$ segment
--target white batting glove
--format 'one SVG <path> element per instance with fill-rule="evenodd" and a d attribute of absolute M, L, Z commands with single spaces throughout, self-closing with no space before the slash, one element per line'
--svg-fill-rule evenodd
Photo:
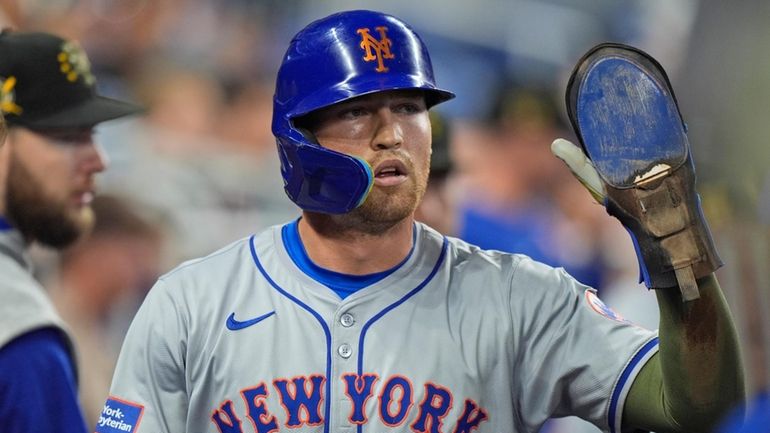
<path fill-rule="evenodd" d="M 553 154 L 567 164 L 573 174 L 588 190 L 596 201 L 601 205 L 605 205 L 606 191 L 604 185 L 592 163 L 578 146 L 567 140 L 562 138 L 556 138 L 551 145 L 551 150 Z"/>

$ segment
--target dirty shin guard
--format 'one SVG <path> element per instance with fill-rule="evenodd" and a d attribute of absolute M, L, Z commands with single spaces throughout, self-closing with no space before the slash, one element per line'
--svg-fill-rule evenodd
<path fill-rule="evenodd" d="M 595 167 L 606 189 L 605 205 L 608 213 L 618 218 L 630 233 L 639 259 L 641 279 L 649 288 L 679 287 L 683 300 L 690 301 L 699 297 L 696 279 L 709 275 L 721 266 L 695 187 L 695 172 L 684 125 L 669 81 L 660 65 L 645 53 L 634 48 L 618 44 L 601 44 L 590 51 L 578 62 L 567 87 L 567 109 L 573 127 L 584 151 Z"/>

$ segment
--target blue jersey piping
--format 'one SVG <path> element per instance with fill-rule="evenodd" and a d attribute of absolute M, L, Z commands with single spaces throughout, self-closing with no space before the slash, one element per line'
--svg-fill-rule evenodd
<path fill-rule="evenodd" d="M 324 400 L 325 407 L 324 412 L 325 416 L 324 423 L 324 433 L 328 433 L 329 429 L 331 390 L 331 336 L 330 331 L 320 314 L 301 301 L 284 290 L 269 276 L 261 264 L 256 253 L 254 242 L 255 235 L 250 237 L 250 249 L 254 263 L 265 278 L 277 291 L 313 315 L 322 327 L 326 338 L 326 356 L 327 362 L 326 369 L 325 402 Z"/>
<path fill-rule="evenodd" d="M 649 352 L 658 346 L 658 337 L 655 337 L 644 345 L 633 357 L 623 371 L 612 395 L 608 415 L 610 433 L 617 433 L 615 427 L 617 407 L 620 399 L 620 396 L 632 372 L 642 359 L 644 359 Z"/>

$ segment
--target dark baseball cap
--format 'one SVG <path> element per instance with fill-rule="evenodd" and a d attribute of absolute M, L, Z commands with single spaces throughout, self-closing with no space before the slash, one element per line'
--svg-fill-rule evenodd
<path fill-rule="evenodd" d="M 37 32 L 18 32 L 5 29 L 0 34 L 0 108 L 9 126 L 21 126 L 36 130 L 90 128 L 101 122 L 141 112 L 142 107 L 130 103 L 98 95 L 95 90 L 95 79 L 90 69 L 90 63 L 86 54 L 77 42 L 63 39 L 52 34 Z"/>

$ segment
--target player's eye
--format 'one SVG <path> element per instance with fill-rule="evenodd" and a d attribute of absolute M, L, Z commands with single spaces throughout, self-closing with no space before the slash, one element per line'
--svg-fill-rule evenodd
<path fill-rule="evenodd" d="M 38 133 L 59 144 L 64 145 L 72 145 L 89 144 L 93 143 L 94 131 L 88 127 L 84 129 L 52 130 L 40 131 Z"/>
<path fill-rule="evenodd" d="M 363 107 L 358 106 L 354 106 L 345 109 L 340 112 L 340 117 L 346 119 L 353 119 L 361 117 L 367 114 L 367 110 Z"/>
<path fill-rule="evenodd" d="M 414 102 L 404 102 L 406 103 L 401 103 L 396 106 L 394 111 L 398 113 L 408 114 L 412 114 L 421 112 L 426 108 L 422 105 Z"/>

